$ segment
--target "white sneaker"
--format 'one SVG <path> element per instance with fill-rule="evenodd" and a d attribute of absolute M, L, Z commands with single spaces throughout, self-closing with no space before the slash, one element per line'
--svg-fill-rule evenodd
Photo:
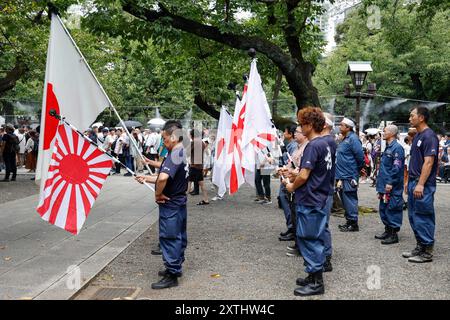
<path fill-rule="evenodd" d="M 212 201 L 223 200 L 223 197 L 217 196 L 216 196 L 211 199 Z"/>
<path fill-rule="evenodd" d="M 272 204 L 272 201 L 270 200 L 266 200 L 268 199 L 264 200 L 261 202 L 263 205 L 268 205 Z"/>

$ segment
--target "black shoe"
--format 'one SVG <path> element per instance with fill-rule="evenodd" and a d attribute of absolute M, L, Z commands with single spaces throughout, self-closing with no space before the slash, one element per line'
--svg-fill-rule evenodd
<path fill-rule="evenodd" d="M 191 195 L 199 195 L 199 193 L 193 192 L 188 193 Z"/>
<path fill-rule="evenodd" d="M 333 270 L 331 260 L 331 256 L 328 256 L 327 255 L 326 260 L 323 267 L 323 272 L 331 272 Z"/>
<path fill-rule="evenodd" d="M 341 232 L 357 232 L 359 231 L 359 227 L 357 223 L 355 222 L 351 222 L 351 224 L 347 224 L 340 227 L 339 228 Z"/>
<path fill-rule="evenodd" d="M 313 273 L 312 276 L 312 281 L 303 286 L 301 286 L 298 288 L 294 290 L 294 295 L 299 296 L 308 296 L 315 295 L 324 294 L 325 290 L 324 289 L 323 278 L 322 271 L 318 271 L 320 272 Z"/>
<path fill-rule="evenodd" d="M 404 252 L 402 253 L 402 257 L 407 258 L 409 258 L 417 256 L 421 251 L 421 246 L 418 242 L 416 246 L 412 251 Z"/>
<path fill-rule="evenodd" d="M 151 252 L 152 255 L 162 255 L 162 252 L 160 248 L 159 247 L 156 249 L 152 249 Z"/>
<path fill-rule="evenodd" d="M 380 234 L 376 234 L 375 237 L 375 239 L 383 240 L 387 238 L 389 234 L 388 229 L 389 231 L 388 226 L 385 226 L 385 230 L 384 232 Z"/>
<path fill-rule="evenodd" d="M 177 276 L 169 273 L 166 273 L 164 277 L 158 282 L 154 283 L 152 283 L 151 288 L 154 289 L 163 289 L 178 286 L 178 283 Z"/>
<path fill-rule="evenodd" d="M 280 236 L 279 239 L 281 241 L 291 241 L 295 240 L 295 235 L 294 233 L 290 233 L 285 236 Z"/>
<path fill-rule="evenodd" d="M 163 270 L 158 271 L 158 276 L 164 277 L 165 276 L 168 274 L 170 274 L 168 270 L 167 269 L 163 269 Z M 180 277 L 182 276 L 181 272 L 180 274 L 176 274 L 176 277 Z"/>
<path fill-rule="evenodd" d="M 388 236 L 385 239 L 381 241 L 381 244 L 386 245 L 394 244 L 399 242 L 398 236 L 396 231 L 395 231 L 391 228 L 390 227 L 389 232 Z"/>
<path fill-rule="evenodd" d="M 313 278 L 313 274 L 311 273 L 305 278 L 299 278 L 296 280 L 296 284 L 299 286 L 305 286 L 310 283 L 313 283 L 314 279 Z"/>
<path fill-rule="evenodd" d="M 125 176 L 132 176 L 132 174 L 128 172 L 123 175 Z"/>
<path fill-rule="evenodd" d="M 432 262 L 433 254 L 433 245 L 426 246 L 422 245 L 419 254 L 415 256 L 409 258 L 407 262 L 420 263 Z"/>
<path fill-rule="evenodd" d="M 284 232 L 281 232 L 280 235 L 282 237 L 286 236 L 291 233 L 295 233 L 293 230 L 289 229 Z"/>
<path fill-rule="evenodd" d="M 9 180 L 12 181 L 16 181 L 16 177 L 13 177 Z"/>

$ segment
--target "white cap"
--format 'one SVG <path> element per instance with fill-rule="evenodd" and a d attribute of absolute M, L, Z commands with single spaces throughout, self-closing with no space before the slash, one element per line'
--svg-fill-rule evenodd
<path fill-rule="evenodd" d="M 333 121 L 332 121 L 327 117 L 325 117 L 326 124 L 329 126 L 333 127 L 334 126 Z"/>
<path fill-rule="evenodd" d="M 346 124 L 348 126 L 353 128 L 355 127 L 355 123 L 351 120 L 347 118 L 343 118 L 342 123 Z"/>

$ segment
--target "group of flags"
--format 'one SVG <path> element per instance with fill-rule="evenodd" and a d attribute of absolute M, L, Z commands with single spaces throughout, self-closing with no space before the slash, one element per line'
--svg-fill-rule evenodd
<path fill-rule="evenodd" d="M 228 189 L 230 194 L 237 192 L 240 186 L 246 182 L 252 186 L 254 186 L 257 155 L 271 149 L 277 137 L 276 129 L 273 123 L 268 103 L 262 85 L 261 79 L 257 69 L 256 59 L 252 59 L 250 73 L 248 80 L 244 87 L 241 99 L 237 98 L 233 118 L 223 106 L 220 115 L 216 138 L 215 154 L 212 181 L 218 188 L 218 195 L 222 197 Z"/>
<path fill-rule="evenodd" d="M 65 27 L 59 16 L 52 14 L 50 36 L 48 48 L 41 121 L 38 160 L 35 179 L 40 182 L 40 197 L 37 211 L 43 219 L 74 234 L 79 233 L 108 175 L 113 163 L 110 157 L 83 137 L 80 131 L 73 129 L 86 130 L 106 107 L 114 108 L 108 97 Z M 256 59 L 252 60 L 248 83 L 245 84 L 241 100 L 237 98 L 233 118 L 222 106 L 216 140 L 215 157 L 212 181 L 219 189 L 218 194 L 223 196 L 228 188 L 230 195 L 236 192 L 245 181 L 254 187 L 255 165 L 257 153 L 267 149 L 277 136 L 256 64 Z M 51 111 L 67 121 L 61 121 L 50 115 Z"/>

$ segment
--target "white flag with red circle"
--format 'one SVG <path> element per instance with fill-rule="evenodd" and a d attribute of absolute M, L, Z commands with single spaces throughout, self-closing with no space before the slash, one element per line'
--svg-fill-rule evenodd
<path fill-rule="evenodd" d="M 92 145 L 69 126 L 65 124 L 60 124 L 57 129 L 54 147 L 44 188 L 40 195 L 40 201 L 36 210 L 44 220 L 74 234 L 79 233 L 112 167 L 113 163 L 111 159 L 96 147 Z"/>

